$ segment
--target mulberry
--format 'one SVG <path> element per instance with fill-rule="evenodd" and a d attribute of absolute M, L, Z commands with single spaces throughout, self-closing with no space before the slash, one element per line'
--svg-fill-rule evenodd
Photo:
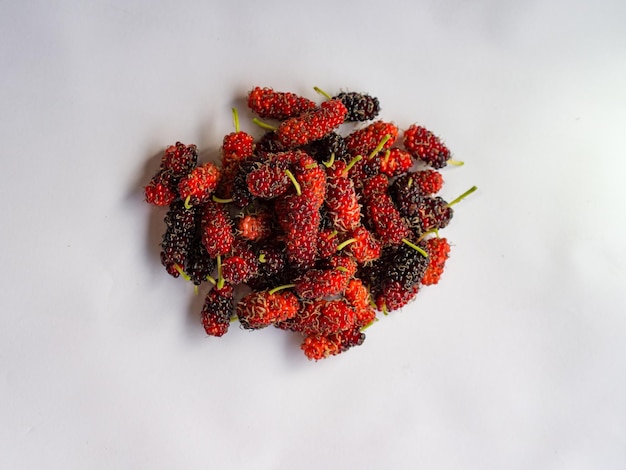
<path fill-rule="evenodd" d="M 380 109 L 380 105 L 378 99 L 367 94 L 352 92 L 343 92 L 332 98 L 341 101 L 348 111 L 345 118 L 346 121 L 366 121 L 371 120 L 378 116 Z"/>
<path fill-rule="evenodd" d="M 438 169 L 446 166 L 451 157 L 450 151 L 437 136 L 425 128 L 416 124 L 414 124 L 404 131 L 403 144 L 406 149 L 416 158 L 424 162 L 434 168 Z"/>
<path fill-rule="evenodd" d="M 279 141 L 288 148 L 296 148 L 307 144 L 313 141 L 321 139 L 329 133 L 336 129 L 343 122 L 347 111 L 344 105 L 339 100 L 330 100 L 322 103 L 319 108 L 308 111 L 300 116 L 288 119 L 281 124 L 277 131 Z"/>
<path fill-rule="evenodd" d="M 282 120 L 298 116 L 307 111 L 315 108 L 317 106 L 313 101 L 290 92 L 277 92 L 270 88 L 256 87 L 248 93 L 248 107 L 262 118 L 268 118 Z"/>
<path fill-rule="evenodd" d="M 229 284 L 225 284 L 220 290 L 216 286 L 207 294 L 201 314 L 202 323 L 207 334 L 211 336 L 221 337 L 229 330 L 230 320 L 234 308 L 233 289 Z"/>

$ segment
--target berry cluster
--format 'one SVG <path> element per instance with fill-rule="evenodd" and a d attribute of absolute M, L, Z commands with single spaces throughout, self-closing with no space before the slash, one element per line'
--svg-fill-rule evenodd
<path fill-rule="evenodd" d="M 256 137 L 240 130 L 237 111 L 233 110 L 235 131 L 223 137 L 220 165 L 209 162 L 199 164 L 196 146 L 178 142 L 165 150 L 159 169 L 144 189 L 147 202 L 167 209 L 160 259 L 168 274 L 193 282 L 196 292 L 209 286 L 200 319 L 208 336 L 221 337 L 236 320 L 246 331 L 272 326 L 302 336 L 302 352 L 312 361 L 339 354 L 365 342 L 364 330 L 376 321 L 378 311 L 386 315 L 412 301 L 422 287 L 439 283 L 450 253 L 450 243 L 438 233 L 451 222 L 454 205 L 477 188 L 473 187 L 449 203 L 438 195 L 443 185 L 443 175 L 437 170 L 453 162 L 450 151 L 436 135 L 415 123 L 403 131 L 394 123 L 379 119 L 380 100 L 364 93 L 342 92 L 332 96 L 316 88 L 326 99 L 319 104 L 296 94 L 256 86 L 246 97 L 250 112 L 275 123 L 253 120 L 266 132 Z"/>

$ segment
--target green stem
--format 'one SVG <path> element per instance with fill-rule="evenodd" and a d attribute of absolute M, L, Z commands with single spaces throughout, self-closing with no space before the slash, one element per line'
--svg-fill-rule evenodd
<path fill-rule="evenodd" d="M 373 320 L 366 325 L 364 325 L 361 329 L 360 327 L 360 331 L 364 331 L 370 327 L 375 323 L 380 320 L 377 319 L 379 318 L 374 318 Z"/>
<path fill-rule="evenodd" d="M 477 190 L 477 186 L 472 186 L 471 188 L 462 194 L 452 201 L 447 204 L 448 207 L 450 207 L 455 204 L 456 204 L 469 195 Z"/>
<path fill-rule="evenodd" d="M 364 158 L 360 155 L 358 155 L 351 160 L 343 171 L 342 174 L 347 175 L 352 167 L 359 161 L 363 159 Z"/>
<path fill-rule="evenodd" d="M 417 251 L 425 257 L 428 257 L 428 253 L 424 250 L 411 242 L 405 238 L 403 238 L 402 241 L 404 243 L 408 246 L 412 248 Z"/>
<path fill-rule="evenodd" d="M 346 267 L 342 266 L 337 266 L 335 269 L 337 270 L 345 273 L 349 271 L 348 270 Z"/>
<path fill-rule="evenodd" d="M 252 120 L 255 124 L 264 129 L 272 131 L 276 131 L 278 128 L 262 121 L 257 118 L 253 118 Z"/>
<path fill-rule="evenodd" d="M 337 251 L 340 251 L 347 246 L 358 241 L 356 238 L 352 238 L 343 242 L 337 246 Z"/>
<path fill-rule="evenodd" d="M 218 278 L 217 283 L 216 285 L 217 289 L 221 289 L 224 287 L 225 281 L 225 280 L 222 276 L 222 269 L 221 256 L 217 254 L 217 262 Z"/>
<path fill-rule="evenodd" d="M 335 158 L 335 154 L 336 153 L 332 152 L 330 158 L 328 162 L 323 162 L 324 165 L 328 168 L 332 167 L 332 166 L 334 163 Z"/>
<path fill-rule="evenodd" d="M 216 281 L 212 276 L 208 275 L 206 276 L 206 280 L 214 285 L 216 285 L 217 282 Z"/>
<path fill-rule="evenodd" d="M 407 183 L 407 188 L 410 188 L 412 186 L 413 182 L 413 177 L 410 177 Z"/>
<path fill-rule="evenodd" d="M 174 264 L 174 267 L 176 270 L 184 280 L 189 281 L 191 280 L 190 276 L 186 273 L 184 271 L 180 265 L 178 264 Z"/>
<path fill-rule="evenodd" d="M 452 159 L 450 159 L 446 162 L 449 164 L 457 166 L 462 166 L 465 164 L 463 163 L 465 162 Z"/>
<path fill-rule="evenodd" d="M 287 289 L 288 288 L 295 287 L 295 284 L 288 284 L 280 286 L 279 286 L 272 289 L 268 292 L 270 296 L 281 290 Z"/>
<path fill-rule="evenodd" d="M 265 263 L 267 262 L 266 258 L 265 253 L 261 253 L 258 258 L 259 263 Z"/>
<path fill-rule="evenodd" d="M 212 199 L 215 203 L 225 204 L 233 202 L 233 200 L 232 198 L 226 199 L 220 198 L 214 195 L 213 194 Z"/>
<path fill-rule="evenodd" d="M 237 109 L 234 106 L 232 109 L 234 128 L 235 126 L 235 131 L 236 133 L 240 132 L 239 120 L 238 113 Z"/>
<path fill-rule="evenodd" d="M 190 209 L 193 207 L 191 204 L 189 204 L 191 197 L 191 195 L 187 196 L 184 202 L 184 205 L 185 209 L 189 210 Z"/>
<path fill-rule="evenodd" d="M 301 194 L 301 189 L 300 185 L 293 174 L 290 170 L 286 169 L 285 171 L 284 169 L 285 174 L 289 177 L 293 184 L 296 190 L 297 195 L 300 196 Z"/>
<path fill-rule="evenodd" d="M 333 99 L 332 98 L 328 93 L 316 86 L 314 88 L 315 91 L 323 96 L 329 100 Z"/>
<path fill-rule="evenodd" d="M 390 155 L 390 149 L 387 149 L 384 156 L 383 163 L 385 165 L 387 165 Z"/>
<path fill-rule="evenodd" d="M 391 135 L 390 134 L 386 134 L 381 140 L 377 146 L 370 154 L 367 159 L 372 159 L 374 156 L 380 152 L 386 143 L 391 137 Z"/>

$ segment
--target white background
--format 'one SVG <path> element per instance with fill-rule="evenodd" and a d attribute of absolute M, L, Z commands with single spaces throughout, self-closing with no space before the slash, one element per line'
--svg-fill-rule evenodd
<path fill-rule="evenodd" d="M 371 1 L 261 2 L 36 1 L 0 1 L 0 194 L 3 209 L 0 225 L 0 467 L 8 469 L 128 468 L 339 469 L 626 469 L 626 266 L 624 177 L 626 165 L 626 4 L 622 1 Z M 223 135 L 232 131 L 230 106 L 241 107 L 243 130 L 256 132 L 240 99 L 255 85 L 297 92 L 318 100 L 312 89 L 367 91 L 381 98 L 383 117 L 403 127 L 418 121 L 442 136 L 465 167 L 444 169 L 444 198 L 453 198 L 475 183 L 480 190 L 456 207 L 455 218 L 444 233 L 455 245 L 440 285 L 424 289 L 412 305 L 369 328 L 365 345 L 319 363 L 306 361 L 296 338 L 274 328 L 250 333 L 234 327 L 223 339 L 207 338 L 198 320 L 202 301 L 185 282 L 169 277 L 160 266 L 158 251 L 163 213 L 142 202 L 142 189 L 158 166 L 160 152 L 176 140 L 199 145 L 202 161 L 215 158 Z"/>

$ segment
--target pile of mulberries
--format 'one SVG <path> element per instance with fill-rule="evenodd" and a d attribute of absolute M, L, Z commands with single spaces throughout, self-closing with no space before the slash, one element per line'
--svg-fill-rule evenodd
<path fill-rule="evenodd" d="M 365 342 L 365 329 L 377 321 L 380 313 L 387 315 L 411 302 L 423 287 L 439 283 L 452 247 L 438 232 L 449 224 L 453 216 L 453 206 L 477 188 L 473 187 L 449 203 L 439 194 L 445 180 L 439 170 L 456 162 L 441 139 L 417 122 L 404 128 L 379 118 L 380 100 L 365 93 L 341 92 L 327 97 L 320 103 L 294 93 L 277 91 L 267 87 L 254 87 L 245 99 L 259 132 L 241 132 L 237 111 L 233 109 L 235 131 L 225 135 L 220 150 L 219 163 L 199 162 L 196 146 L 178 142 L 165 149 L 158 171 L 145 187 L 145 200 L 164 211 L 165 229 L 160 246 L 160 261 L 169 275 L 191 282 L 197 294 L 204 290 L 205 301 L 199 315 L 207 336 L 222 337 L 236 321 L 244 330 L 255 330 L 271 326 L 301 336 L 301 351 L 313 361 L 337 355 Z"/>

